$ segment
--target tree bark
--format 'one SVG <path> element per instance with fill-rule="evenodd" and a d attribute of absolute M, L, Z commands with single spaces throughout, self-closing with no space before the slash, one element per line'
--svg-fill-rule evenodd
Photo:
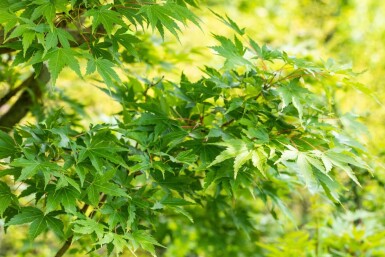
<path fill-rule="evenodd" d="M 35 72 L 18 87 L 25 88 L 20 96 L 12 106 L 0 119 L 0 130 L 8 131 L 21 121 L 22 118 L 25 117 L 37 100 L 41 98 L 46 84 L 49 82 L 50 76 L 47 68 L 44 65 L 39 75 L 35 79 Z M 11 98 L 6 95 L 5 98 Z M 15 92 L 11 91 L 10 93 L 12 94 Z"/>

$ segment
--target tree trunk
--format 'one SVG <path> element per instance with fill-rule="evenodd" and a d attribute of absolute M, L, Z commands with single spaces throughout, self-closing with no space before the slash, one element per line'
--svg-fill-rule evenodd
<path fill-rule="evenodd" d="M 50 76 L 47 68 L 43 64 L 43 67 L 39 75 L 35 78 L 35 73 L 31 74 L 17 89 L 24 90 L 16 101 L 12 106 L 0 119 L 0 130 L 8 131 L 21 121 L 21 119 L 27 115 L 31 108 L 42 96 L 44 89 L 50 78 Z M 12 90 L 5 96 L 1 100 L 2 104 L 5 104 L 13 95 L 20 90 Z M 2 100 L 5 99 L 5 101 Z"/>

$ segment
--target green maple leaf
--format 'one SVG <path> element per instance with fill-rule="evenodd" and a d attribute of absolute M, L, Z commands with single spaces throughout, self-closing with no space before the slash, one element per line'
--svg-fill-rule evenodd
<path fill-rule="evenodd" d="M 190 150 L 186 151 L 179 152 L 175 157 L 171 155 L 165 154 L 161 154 L 167 156 L 168 156 L 172 162 L 180 163 L 184 163 L 190 165 L 194 165 L 194 163 L 198 157 L 193 151 L 191 148 Z"/>
<path fill-rule="evenodd" d="M 271 49 L 265 45 L 264 45 L 261 47 L 254 41 L 251 39 L 250 38 L 249 42 L 252 49 L 257 53 L 258 57 L 264 60 L 270 60 L 268 61 L 282 57 L 282 53 L 277 50 L 273 50 Z"/>
<path fill-rule="evenodd" d="M 54 86 L 58 77 L 63 68 L 67 66 L 77 73 L 79 77 L 83 77 L 80 71 L 80 67 L 78 61 L 75 57 L 77 54 L 75 51 L 69 48 L 56 48 L 47 53 L 45 59 L 49 61 L 48 62 L 49 71 L 50 71 L 52 78 L 52 82 Z"/>
<path fill-rule="evenodd" d="M 139 155 L 133 155 L 129 157 L 129 160 L 136 162 L 137 162 L 136 164 L 131 167 L 130 168 L 130 172 L 134 172 L 139 171 L 146 172 L 146 176 L 149 176 L 148 171 L 152 166 L 152 164 L 148 156 L 146 155 L 141 154 Z M 160 168 L 162 167 L 158 167 L 158 169 Z"/>
<path fill-rule="evenodd" d="M 224 161 L 228 159 L 236 157 L 241 150 L 246 147 L 245 142 L 242 140 L 238 139 L 234 139 L 232 140 L 228 140 L 227 142 L 219 143 L 215 143 L 215 145 L 224 146 L 226 147 L 226 150 L 222 151 L 209 166 L 209 167 L 215 165 Z"/>
<path fill-rule="evenodd" d="M 194 203 L 181 198 L 177 198 L 167 197 L 167 198 L 162 200 L 161 203 L 163 205 L 177 206 L 194 205 Z"/>
<path fill-rule="evenodd" d="M 98 244 L 102 245 L 110 243 L 112 243 L 114 249 L 117 254 L 118 254 L 124 251 L 122 250 L 127 247 L 127 240 L 126 236 L 117 234 L 115 233 L 110 232 L 106 233 L 102 240 L 99 241 Z"/>
<path fill-rule="evenodd" d="M 339 168 L 346 172 L 346 173 L 357 185 L 361 186 L 351 167 L 351 165 L 357 166 L 358 167 L 364 169 L 370 170 L 370 166 L 369 168 L 363 161 L 356 158 L 355 157 L 352 153 L 345 151 L 337 149 L 329 149 L 325 154 L 329 159 L 330 161 L 334 166 Z"/>
<path fill-rule="evenodd" d="M 18 23 L 18 16 L 3 9 L 1 10 L 0 11 L 0 23 L 4 29 L 4 36 L 13 28 L 14 28 L 17 23 Z"/>
<path fill-rule="evenodd" d="M 44 217 L 44 216 L 38 217 L 40 218 L 36 218 L 30 225 L 29 232 L 28 231 L 29 238 L 33 239 L 35 238 L 44 231 L 47 227 L 46 221 Z"/>
<path fill-rule="evenodd" d="M 226 150 L 222 151 L 208 167 L 210 167 L 231 158 L 234 158 L 234 166 L 233 164 L 234 172 L 234 178 L 236 178 L 240 168 L 249 160 L 252 160 L 254 157 L 254 161 L 255 163 L 257 157 L 253 156 L 255 152 L 249 149 L 247 144 L 244 140 L 238 139 L 234 139 L 221 143 L 215 143 L 215 145 L 224 146 L 226 147 Z M 259 158 L 257 161 L 260 161 Z"/>
<path fill-rule="evenodd" d="M 91 16 L 93 17 L 92 26 L 92 32 L 94 33 L 97 27 L 101 24 L 102 24 L 108 35 L 109 36 L 110 36 L 115 24 L 116 24 L 120 25 L 124 27 L 126 26 L 124 22 L 122 21 L 121 16 L 118 12 L 113 11 L 109 9 L 112 5 L 105 5 L 98 9 L 94 9 L 87 11 L 85 15 L 87 16 Z"/>
<path fill-rule="evenodd" d="M 104 193 L 108 195 L 115 196 L 127 196 L 127 195 L 123 189 L 122 189 L 117 185 L 111 182 L 104 181 L 104 179 L 100 178 L 101 179 L 96 179 L 92 184 L 97 190 Z"/>
<path fill-rule="evenodd" d="M 91 203 L 92 205 L 97 206 L 99 202 L 100 194 L 100 192 L 97 187 L 90 184 L 87 188 L 86 192 L 87 192 L 88 199 Z"/>
<path fill-rule="evenodd" d="M 223 23 L 232 29 L 240 35 L 244 35 L 245 33 L 245 28 L 242 28 L 242 29 L 238 26 L 236 22 L 235 22 L 230 18 L 226 15 L 226 18 L 223 17 L 217 13 L 212 10 L 210 10 L 213 14 L 219 18 Z"/>
<path fill-rule="evenodd" d="M 307 153 L 301 152 L 292 146 L 288 145 L 288 150 L 283 151 L 281 157 L 275 163 L 283 163 L 287 167 L 292 170 L 296 172 L 300 178 L 302 178 L 308 188 L 312 192 L 316 192 L 318 184 L 315 176 L 313 170 L 312 166 L 315 166 L 316 168 L 323 169 L 322 164 L 317 160 L 307 155 Z M 316 163 L 310 163 L 313 159 Z M 295 160 L 295 165 L 294 163 Z"/>
<path fill-rule="evenodd" d="M 68 32 L 60 28 L 56 28 L 46 34 L 45 41 L 44 43 L 45 51 L 47 51 L 53 48 L 56 48 L 59 42 L 63 48 L 69 48 L 70 46 L 70 41 L 75 42 L 76 42 L 72 35 Z"/>
<path fill-rule="evenodd" d="M 332 179 L 328 176 L 320 172 L 316 172 L 315 175 L 323 188 L 328 198 L 332 201 L 338 203 L 340 203 L 338 195 L 338 190 L 340 187 L 340 186 L 336 181 Z"/>
<path fill-rule="evenodd" d="M 127 241 L 124 236 L 117 234 L 113 233 L 113 238 L 112 243 L 114 246 L 115 250 L 118 254 L 122 252 L 125 247 L 127 247 Z"/>
<path fill-rule="evenodd" d="M 174 20 L 171 15 L 172 13 L 169 9 L 164 6 L 158 5 L 146 5 L 141 8 L 140 13 L 144 13 L 147 15 L 149 24 L 150 24 L 153 30 L 157 28 L 159 32 L 160 32 L 162 37 L 164 37 L 164 33 L 163 26 L 169 31 L 176 37 L 178 38 L 178 31 L 182 31 L 178 25 Z"/>
<path fill-rule="evenodd" d="M 17 153 L 17 146 L 13 138 L 6 133 L 0 130 L 0 159 L 12 156 L 16 153 Z"/>
<path fill-rule="evenodd" d="M 288 85 L 284 85 L 278 88 L 277 89 L 278 92 L 282 100 L 282 110 L 286 107 L 291 103 L 293 104 L 293 105 L 297 110 L 299 114 L 299 118 L 302 119 L 303 113 L 303 107 L 301 101 L 301 100 L 306 98 L 306 96 L 310 93 L 307 89 L 300 86 L 298 80 L 292 80 Z"/>
<path fill-rule="evenodd" d="M 137 50 L 135 48 L 134 44 L 137 44 L 141 42 L 141 40 L 137 37 L 133 35 L 129 34 L 115 34 L 113 38 L 112 38 L 114 42 L 121 44 L 129 53 L 139 58 Z"/>
<path fill-rule="evenodd" d="M 9 164 L 14 167 L 21 167 L 22 169 L 21 174 L 17 181 L 22 181 L 33 176 L 39 172 L 40 171 L 44 172 L 52 170 L 58 170 L 61 168 L 55 163 L 53 163 L 45 161 L 41 161 L 34 159 L 17 158 L 12 162 Z"/>
<path fill-rule="evenodd" d="M 108 181 L 105 176 L 95 176 L 93 182 L 88 185 L 86 190 L 88 198 L 92 204 L 96 206 L 99 202 L 99 198 L 101 193 L 112 196 L 120 196 L 129 197 L 125 191 L 116 184 L 113 183 Z"/>
<path fill-rule="evenodd" d="M 24 32 L 22 37 L 23 53 L 25 57 L 26 52 L 31 45 L 35 38 L 36 34 L 34 31 L 30 30 Z"/>
<path fill-rule="evenodd" d="M 30 30 L 32 30 L 31 24 L 22 24 L 18 26 L 14 29 L 13 29 L 8 38 L 8 40 L 14 38 L 20 37 L 22 35 L 26 32 Z"/>
<path fill-rule="evenodd" d="M 5 210 L 13 203 L 17 203 L 17 199 L 15 195 L 13 195 L 10 189 L 7 184 L 1 181 L 0 182 L 0 216 L 2 216 Z"/>
<path fill-rule="evenodd" d="M 266 177 L 266 175 L 264 165 L 266 164 L 268 157 L 268 156 L 263 149 L 263 147 L 261 147 L 259 148 L 251 151 L 251 158 L 253 166 L 257 168 L 264 177 Z"/>
<path fill-rule="evenodd" d="M 74 222 L 74 226 L 73 231 L 78 234 L 90 234 L 94 233 L 99 237 L 97 238 L 102 239 L 104 232 L 104 230 L 105 226 L 98 222 L 94 220 L 87 218 L 88 219 L 77 220 Z"/>
<path fill-rule="evenodd" d="M 54 212 L 50 213 L 45 216 L 45 221 L 49 229 L 50 229 L 60 238 L 64 238 L 64 234 L 63 232 L 64 226 L 62 221 L 57 218 L 53 217 L 57 214 Z"/>
<path fill-rule="evenodd" d="M 119 154 L 119 152 L 127 151 L 127 149 L 119 146 L 115 143 L 116 139 L 108 132 L 100 132 L 94 136 L 89 140 L 86 141 L 86 147 L 81 150 L 79 154 L 78 162 L 82 161 L 88 157 L 93 163 L 96 168 L 98 168 L 101 158 L 105 159 L 111 162 L 122 166 L 128 169 L 129 168 L 123 159 Z"/>
<path fill-rule="evenodd" d="M 139 245 L 145 250 L 149 252 L 154 256 L 156 256 L 154 246 L 156 245 L 161 247 L 165 247 L 164 246 L 158 243 L 155 238 L 152 237 L 147 231 L 143 230 L 135 230 L 131 235 L 127 235 L 127 237 L 132 241 L 135 251 L 139 246 Z"/>
<path fill-rule="evenodd" d="M 192 22 L 199 27 L 198 18 L 191 12 L 185 7 L 172 3 L 167 3 L 163 5 L 153 4 L 155 5 L 143 5 L 140 10 L 138 14 L 146 14 L 148 23 L 153 29 L 157 28 L 163 38 L 164 36 L 164 27 L 169 31 L 178 39 L 178 34 L 181 30 L 179 26 L 176 21 L 182 22 L 185 26 L 188 20 Z"/>
<path fill-rule="evenodd" d="M 225 37 L 217 35 L 214 34 L 214 38 L 221 44 L 218 46 L 213 46 L 209 48 L 211 48 L 217 52 L 218 54 L 226 59 L 225 63 L 225 67 L 228 68 L 232 68 L 236 67 L 240 65 L 245 65 L 250 67 L 253 65 L 248 60 L 244 58 L 244 53 L 245 55 L 246 50 L 240 40 L 235 36 L 234 37 L 234 42 L 231 40 Z"/>
<path fill-rule="evenodd" d="M 18 225 L 32 222 L 37 219 L 45 215 L 44 214 L 41 210 L 33 207 L 25 207 L 23 208 L 22 208 L 20 213 L 14 216 L 6 225 Z"/>
<path fill-rule="evenodd" d="M 119 83 L 121 83 L 121 81 L 119 77 L 113 68 L 116 65 L 110 61 L 109 60 L 100 58 L 96 59 L 93 58 L 88 61 L 87 66 L 86 75 L 91 74 L 96 70 L 100 75 L 103 79 L 107 86 L 111 88 L 114 86 L 114 80 Z"/>
<path fill-rule="evenodd" d="M 36 0 L 38 1 L 34 1 L 33 3 L 38 5 L 34 10 L 31 16 L 31 20 L 33 21 L 42 16 L 46 19 L 47 22 L 50 26 L 52 30 L 54 28 L 54 24 L 53 21 L 56 15 L 56 10 L 54 2 L 49 0 Z"/>
<path fill-rule="evenodd" d="M 26 57 L 26 54 L 28 49 L 31 45 L 35 39 L 35 37 L 40 35 L 41 31 L 39 30 L 38 26 L 31 22 L 31 23 L 19 25 L 11 32 L 7 40 L 10 39 L 21 37 L 22 44 L 23 48 L 23 57 Z"/>
<path fill-rule="evenodd" d="M 64 209 L 68 212 L 72 213 L 76 212 L 76 200 L 79 198 L 80 194 L 78 190 L 71 186 L 68 186 L 55 190 L 54 187 L 50 187 L 46 190 L 48 191 L 47 196 L 46 211 L 49 212 L 54 210 L 61 204 L 63 205 Z"/>
<path fill-rule="evenodd" d="M 311 192 L 316 192 L 318 185 L 316 178 L 312 169 L 312 167 L 306 155 L 306 154 L 299 152 L 297 158 L 296 164 L 298 165 L 298 172 L 300 175 L 304 180 L 306 185 Z"/>
<path fill-rule="evenodd" d="M 115 227 L 118 224 L 122 224 L 126 223 L 127 219 L 127 217 L 126 213 L 119 210 L 122 206 L 122 204 L 115 206 L 114 205 L 115 202 L 113 202 L 109 204 L 105 204 L 101 210 L 101 213 L 104 215 L 108 215 L 109 217 L 108 221 L 107 222 L 109 226 L 110 229 Z"/>
<path fill-rule="evenodd" d="M 20 213 L 11 218 L 8 223 L 6 223 L 7 226 L 12 225 L 20 225 L 22 224 L 31 223 L 29 230 L 28 235 L 30 239 L 34 239 L 46 229 L 49 227 L 59 236 L 63 236 L 63 226 L 62 222 L 58 219 L 53 217 L 58 213 L 51 213 L 45 214 L 40 210 L 36 208 L 32 207 L 23 207 Z"/>

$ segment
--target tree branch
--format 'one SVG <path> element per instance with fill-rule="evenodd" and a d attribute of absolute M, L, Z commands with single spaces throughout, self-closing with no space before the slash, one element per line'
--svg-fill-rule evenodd
<path fill-rule="evenodd" d="M 55 256 L 56 257 L 62 257 L 66 252 L 72 244 L 73 238 L 75 236 L 71 235 L 65 242 L 62 246 L 58 251 Z M 80 211 L 82 213 L 86 213 L 89 207 L 89 204 L 84 204 L 84 205 Z"/>
<path fill-rule="evenodd" d="M 14 49 L 3 47 L 0 47 L 0 54 L 10 53 L 11 52 L 15 51 Z M 0 30 L 0 46 L 2 46 L 4 43 L 4 31 L 2 30 Z"/>
<path fill-rule="evenodd" d="M 0 99 L 0 107 L 7 103 L 10 99 L 27 86 L 28 86 L 28 83 L 25 82 L 27 82 L 29 78 L 28 79 L 24 81 L 21 85 L 15 88 L 14 88 L 8 92 L 5 96 Z"/>
<path fill-rule="evenodd" d="M 74 235 L 71 235 L 64 243 L 54 257 L 62 257 L 66 252 L 72 244 L 73 239 Z M 103 194 L 99 202 L 98 207 L 100 208 L 105 202 L 107 198 L 107 195 Z M 81 213 L 86 214 L 90 206 L 89 204 L 85 204 L 80 211 Z M 96 212 L 94 211 L 93 211 L 89 214 L 89 218 L 91 218 L 91 219 L 95 216 Z"/>
<path fill-rule="evenodd" d="M 62 257 L 69 248 L 71 246 L 73 238 L 73 235 L 71 236 L 67 239 L 63 245 L 56 254 L 55 257 Z"/>
<path fill-rule="evenodd" d="M 30 110 L 36 99 L 40 98 L 42 94 L 42 88 L 49 82 L 50 76 L 47 68 L 44 65 L 38 77 L 35 78 L 35 72 L 18 87 L 26 88 L 26 89 L 12 106 L 0 119 L 0 128 L 3 130 L 9 130 L 19 122 Z M 16 93 L 11 91 L 10 93 Z"/>

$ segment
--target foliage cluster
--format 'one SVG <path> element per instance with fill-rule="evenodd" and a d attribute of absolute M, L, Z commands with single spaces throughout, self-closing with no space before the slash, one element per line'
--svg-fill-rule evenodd
<path fill-rule="evenodd" d="M 115 2 L 83 1 L 4 1 L 0 2 L 0 20 L 4 34 L 0 52 L 10 57 L 3 61 L 1 73 L 10 88 L 1 101 L 14 104 L 0 119 L 5 131 L 0 133 L 0 157 L 2 161 L 0 188 L 0 214 L 4 219 L 6 229 L 29 223 L 28 237 L 32 240 L 50 230 L 64 243 L 55 256 L 62 256 L 71 247 L 80 252 L 115 253 L 145 251 L 155 256 L 260 256 L 268 253 L 277 254 L 268 242 L 262 242 L 264 237 L 257 223 L 264 217 L 273 217 L 277 224 L 282 213 L 295 224 L 295 218 L 288 207 L 289 199 L 303 192 L 340 207 L 343 201 L 340 196 L 346 189 L 342 184 L 348 184 L 354 191 L 361 185 L 355 174 L 372 170 L 365 161 L 366 150 L 349 131 L 349 124 L 355 124 L 354 116 L 340 116 L 333 97 L 339 87 L 366 89 L 352 79 L 355 74 L 348 67 L 338 65 L 330 59 L 318 64 L 259 44 L 245 35 L 245 30 L 228 17 L 213 13 L 235 32 L 231 38 L 214 34 L 217 45 L 210 47 L 225 60 L 222 68 L 204 67 L 202 78 L 194 82 L 182 73 L 179 83 L 163 78 L 148 79 L 127 72 L 126 66 L 145 59 L 144 40 L 137 30 L 150 27 L 164 37 L 166 30 L 177 38 L 182 25 L 189 22 L 199 26 L 199 20 L 187 7 L 197 7 L 195 1 L 119 1 Z M 82 125 L 78 102 L 61 95 L 55 97 L 68 103 L 65 107 L 45 105 L 35 112 L 38 122 L 15 126 L 32 109 L 18 110 L 22 97 L 32 97 L 31 103 L 39 102 L 48 81 L 55 85 L 60 73 L 66 67 L 71 69 L 80 77 L 89 81 L 88 75 L 97 73 L 105 87 L 99 88 L 119 104 L 121 110 L 110 123 Z M 298 256 L 298 248 L 290 249 L 291 244 L 312 240 L 306 253 L 315 257 L 322 250 L 314 236 L 300 231 L 284 236 L 288 256 Z M 176 247 L 191 237 L 200 238 L 176 253 Z M 18 85 L 13 86 L 28 68 L 33 74 Z M 333 244 L 333 230 L 328 234 L 329 246 Z M 381 240 L 377 233 L 367 240 Z M 361 217 L 354 217 L 351 222 L 360 222 Z"/>

